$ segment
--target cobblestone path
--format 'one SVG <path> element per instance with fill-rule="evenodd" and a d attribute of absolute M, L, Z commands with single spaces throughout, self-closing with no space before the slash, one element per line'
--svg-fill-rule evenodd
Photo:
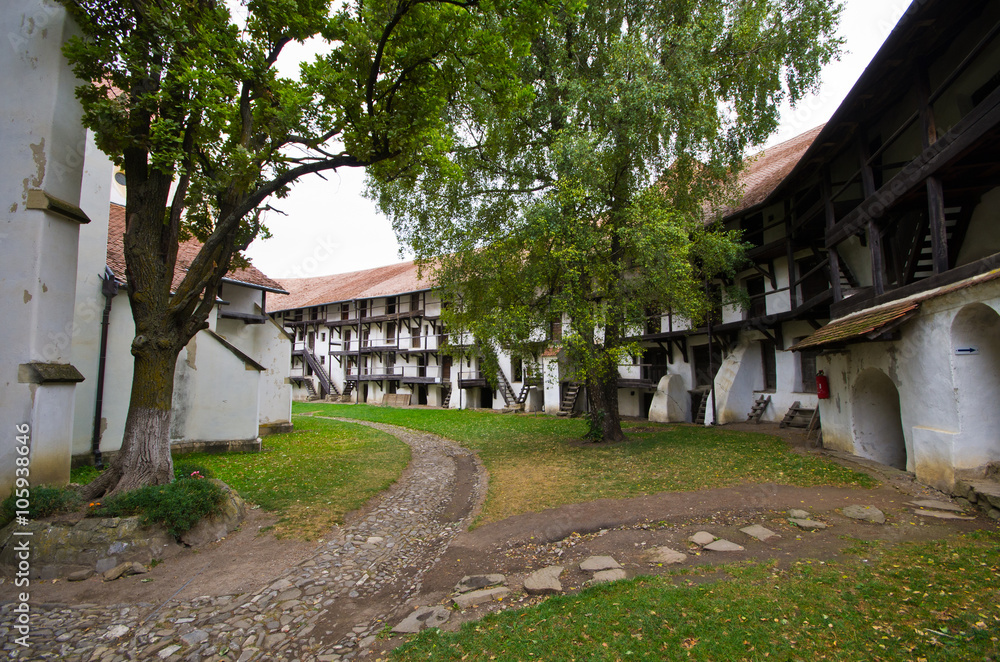
<path fill-rule="evenodd" d="M 366 515 L 351 525 L 337 528 L 313 555 L 255 594 L 197 598 L 181 602 L 172 599 L 162 604 L 84 605 L 32 605 L 30 649 L 14 645 L 12 603 L 0 607 L 0 641 L 4 641 L 3 657 L 12 660 L 58 659 L 67 662 L 121 662 L 125 660 L 225 660 L 243 662 L 254 660 L 296 660 L 325 662 L 355 658 L 386 624 L 386 617 L 420 590 L 423 577 L 432 568 L 457 533 L 467 527 L 485 488 L 485 473 L 475 456 L 455 443 L 436 436 L 390 425 L 351 421 L 387 432 L 411 446 L 413 458 L 399 482 L 378 498 Z"/>

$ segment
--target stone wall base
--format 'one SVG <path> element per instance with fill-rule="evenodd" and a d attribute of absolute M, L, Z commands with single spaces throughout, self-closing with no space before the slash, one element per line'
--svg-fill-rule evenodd
<path fill-rule="evenodd" d="M 262 451 L 262 442 L 259 436 L 251 439 L 237 440 L 203 441 L 175 442 L 171 445 L 171 452 L 174 457 L 192 453 L 207 453 L 244 452 L 253 453 Z M 94 464 L 93 454 L 89 453 L 73 455 L 71 467 L 75 468 Z M 106 465 L 117 455 L 118 451 L 107 451 L 102 453 L 102 459 Z"/>

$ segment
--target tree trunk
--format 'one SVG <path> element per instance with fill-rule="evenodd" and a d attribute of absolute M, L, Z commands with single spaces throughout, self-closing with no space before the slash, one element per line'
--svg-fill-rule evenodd
<path fill-rule="evenodd" d="M 591 414 L 591 420 L 595 422 L 594 413 L 599 412 L 598 421 L 602 436 L 601 441 L 610 442 L 623 442 L 625 438 L 621 428 L 618 400 L 618 378 L 617 369 L 609 370 L 602 370 L 592 376 L 588 376 L 586 383 L 588 403 Z"/>
<path fill-rule="evenodd" d="M 171 416 L 174 369 L 179 349 L 155 349 L 147 346 L 134 349 L 135 357 L 131 396 L 121 449 L 104 472 L 84 489 L 84 498 L 89 499 L 130 491 L 146 485 L 166 484 L 174 480 L 169 435 Z"/>

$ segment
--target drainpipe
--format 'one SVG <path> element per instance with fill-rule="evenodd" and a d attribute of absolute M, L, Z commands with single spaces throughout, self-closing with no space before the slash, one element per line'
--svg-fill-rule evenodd
<path fill-rule="evenodd" d="M 100 449 L 101 427 L 105 373 L 110 316 L 113 298 L 118 294 L 119 285 L 112 271 L 106 266 L 105 274 L 102 283 L 102 293 L 106 299 L 102 319 L 100 349 L 96 391 L 95 410 L 91 444 L 92 453 L 94 464 L 98 469 L 103 468 L 103 461 Z"/>

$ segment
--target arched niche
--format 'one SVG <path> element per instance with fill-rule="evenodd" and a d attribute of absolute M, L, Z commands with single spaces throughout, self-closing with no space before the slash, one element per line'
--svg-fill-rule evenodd
<path fill-rule="evenodd" d="M 900 411 L 900 401 L 898 389 L 891 379 L 880 370 L 871 368 L 863 371 L 856 380 L 853 391 L 853 424 L 855 439 L 855 452 L 859 455 L 898 469 L 907 470 L 907 453 Z"/>

